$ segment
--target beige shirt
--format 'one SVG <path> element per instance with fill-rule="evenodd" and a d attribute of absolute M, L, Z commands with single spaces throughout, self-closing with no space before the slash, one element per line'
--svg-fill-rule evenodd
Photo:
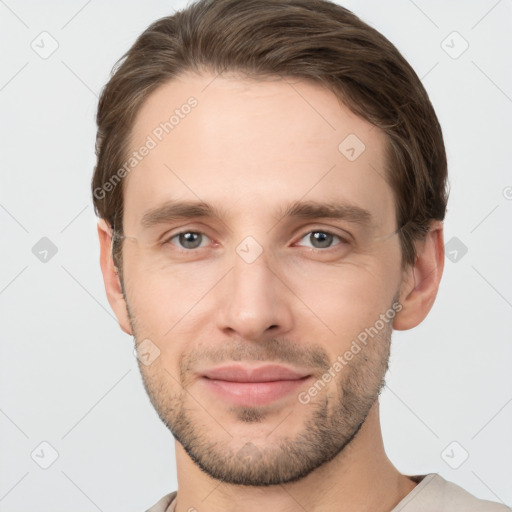
<path fill-rule="evenodd" d="M 396 505 L 390 512 L 512 512 L 512 508 L 494 502 L 478 499 L 459 486 L 442 478 L 439 474 L 433 473 L 409 477 L 418 482 L 415 488 Z M 175 512 L 177 491 L 165 496 L 146 512 Z"/>

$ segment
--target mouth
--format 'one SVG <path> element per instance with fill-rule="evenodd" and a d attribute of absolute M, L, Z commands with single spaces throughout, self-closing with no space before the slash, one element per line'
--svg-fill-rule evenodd
<path fill-rule="evenodd" d="M 246 406 L 255 406 L 268 404 L 288 396 L 299 390 L 313 375 L 301 371 L 278 365 L 266 365 L 258 367 L 252 367 L 244 365 L 229 365 L 204 371 L 201 375 L 201 380 L 209 392 L 213 393 L 218 397 L 235 405 Z"/>

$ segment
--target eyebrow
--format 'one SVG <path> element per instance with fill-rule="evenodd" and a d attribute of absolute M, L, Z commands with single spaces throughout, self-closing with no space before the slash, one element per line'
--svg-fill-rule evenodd
<path fill-rule="evenodd" d="M 275 215 L 280 219 L 287 218 L 316 219 L 323 218 L 339 219 L 366 226 L 370 226 L 374 220 L 370 211 L 354 204 L 331 202 L 305 201 L 294 201 L 284 207 L 279 208 Z M 145 229 L 177 220 L 201 218 L 217 218 L 222 219 L 228 217 L 228 212 L 211 204 L 201 201 L 180 201 L 170 200 L 159 206 L 145 212 L 140 223 Z"/>

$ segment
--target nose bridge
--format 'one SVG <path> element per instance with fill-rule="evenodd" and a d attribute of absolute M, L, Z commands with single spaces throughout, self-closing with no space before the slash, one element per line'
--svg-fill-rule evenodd
<path fill-rule="evenodd" d="M 269 289 L 277 278 L 270 266 L 272 257 L 271 259 L 270 249 L 265 249 L 252 237 L 247 237 L 237 246 L 233 260 L 233 267 L 232 276 L 234 292 L 243 296 L 251 292 L 254 287 L 261 297 L 261 292 L 270 291 Z M 253 296 L 253 300 L 257 298 Z"/>
<path fill-rule="evenodd" d="M 273 259 L 269 249 L 265 248 L 253 237 L 249 236 L 242 240 L 235 250 L 232 261 L 232 270 L 229 274 L 222 291 L 225 296 L 221 302 L 220 320 L 222 329 L 232 329 L 245 339 L 259 339 L 267 329 L 272 328 L 275 335 L 278 331 L 289 330 L 291 322 L 291 313 L 285 288 L 272 265 Z"/>

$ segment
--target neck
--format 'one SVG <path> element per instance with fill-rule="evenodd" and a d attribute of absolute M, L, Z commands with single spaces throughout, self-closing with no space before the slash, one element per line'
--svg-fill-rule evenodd
<path fill-rule="evenodd" d="M 384 450 L 380 425 L 378 399 L 372 407 L 364 423 L 355 437 L 334 459 L 320 467 L 299 481 L 274 486 L 256 487 L 226 484 L 211 478 L 199 469 L 191 459 L 180 444 L 176 442 L 176 454 L 178 481 L 178 496 L 176 512 L 183 512 L 194 509 L 214 512 L 242 510 L 246 512 L 278 512 L 292 512 L 302 508 L 311 512 L 321 511 L 328 512 L 346 512 L 356 510 L 360 512 L 390 512 L 417 484 L 401 473 L 392 465 Z"/>

